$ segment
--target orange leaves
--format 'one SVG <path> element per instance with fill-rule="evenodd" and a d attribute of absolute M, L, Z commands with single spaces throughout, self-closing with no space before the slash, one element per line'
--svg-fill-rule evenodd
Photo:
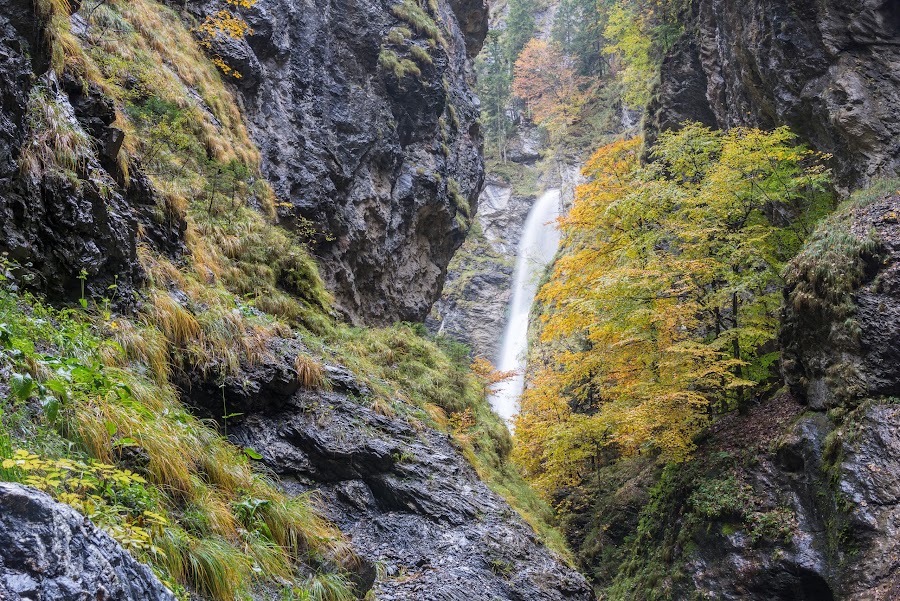
<path fill-rule="evenodd" d="M 486 392 L 491 392 L 493 387 L 497 384 L 501 383 L 515 376 L 517 371 L 499 371 L 485 358 L 480 356 L 475 358 L 470 367 L 471 370 L 482 382 Z"/>
<path fill-rule="evenodd" d="M 514 67 L 513 93 L 524 101 L 532 112 L 534 121 L 552 133 L 563 131 L 573 121 L 584 98 L 580 91 L 580 86 L 583 82 L 576 76 L 571 58 L 564 55 L 556 45 L 536 38 L 528 42 L 516 61 Z"/>

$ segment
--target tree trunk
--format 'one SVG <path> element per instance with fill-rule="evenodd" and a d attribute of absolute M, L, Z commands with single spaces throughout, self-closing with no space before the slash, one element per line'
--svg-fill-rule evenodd
<path fill-rule="evenodd" d="M 736 395 L 738 410 L 740 414 L 746 414 L 748 408 L 746 402 L 743 386 L 736 388 Z M 733 328 L 736 330 L 738 327 L 738 319 L 739 303 L 737 293 L 732 293 Z M 733 359 L 741 360 L 741 352 L 740 343 L 736 332 L 732 342 Z M 735 365 L 735 375 L 739 378 L 743 379 L 743 371 L 741 365 Z"/>

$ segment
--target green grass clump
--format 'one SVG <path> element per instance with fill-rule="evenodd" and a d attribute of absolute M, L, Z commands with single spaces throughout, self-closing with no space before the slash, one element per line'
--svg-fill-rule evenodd
<path fill-rule="evenodd" d="M 426 49 L 416 45 L 412 45 L 410 48 L 410 53 L 417 62 L 423 65 L 429 65 L 433 64 L 433 60 L 431 56 Z"/>
<path fill-rule="evenodd" d="M 537 196 L 540 192 L 538 181 L 540 174 L 540 170 L 534 167 L 508 161 L 489 160 L 487 163 L 487 170 L 492 176 L 496 176 L 512 188 L 513 193 L 517 196 L 530 197 Z"/>
<path fill-rule="evenodd" d="M 797 312 L 810 312 L 816 320 L 836 319 L 840 320 L 850 317 L 853 312 L 852 292 L 864 282 L 869 266 L 876 262 L 881 251 L 881 245 L 874 231 L 869 231 L 862 238 L 851 231 L 852 213 L 839 212 L 824 221 L 817 229 L 804 249 L 787 267 L 785 275 L 791 287 L 788 298 L 790 304 Z"/>
<path fill-rule="evenodd" d="M 393 51 L 383 48 L 379 55 L 378 61 L 381 68 L 388 72 L 392 72 L 397 79 L 401 80 L 408 75 L 419 77 L 421 76 L 421 70 L 416 63 L 408 59 L 402 59 Z"/>
<path fill-rule="evenodd" d="M 352 588 L 344 581 L 335 578 L 330 574 L 319 574 L 308 578 L 301 586 L 288 588 L 282 595 L 282 601 L 350 601 L 356 598 Z"/>
<path fill-rule="evenodd" d="M 782 323 L 783 371 L 789 384 L 804 390 L 811 376 L 823 375 L 833 398 L 827 402 L 845 403 L 864 394 L 865 387 L 856 365 L 850 361 L 834 362 L 824 368 L 824 374 L 810 373 L 799 358 L 805 355 L 809 350 L 823 344 L 843 352 L 854 354 L 859 350 L 861 327 L 857 320 L 854 296 L 857 290 L 874 276 L 883 261 L 884 247 L 874 228 L 863 232 L 855 222 L 857 212 L 879 200 L 897 194 L 898 180 L 885 180 L 855 194 L 817 227 L 803 249 L 785 268 L 784 275 L 786 286 L 785 304 L 787 309 Z"/>
<path fill-rule="evenodd" d="M 467 199 L 462 195 L 459 182 L 453 178 L 449 178 L 447 184 L 447 189 L 450 196 L 456 209 L 468 219 L 471 219 L 471 208 Z"/>
<path fill-rule="evenodd" d="M 414 0 L 401 0 L 403 1 L 391 7 L 391 11 L 396 17 L 404 21 L 408 24 L 417 32 L 446 47 L 446 41 L 441 30 L 431 16 Z"/>
<path fill-rule="evenodd" d="M 397 46 L 403 47 L 407 45 L 412 36 L 412 31 L 405 27 L 393 27 L 388 33 L 386 37 L 386 41 Z"/>
<path fill-rule="evenodd" d="M 864 282 L 871 267 L 878 264 L 883 248 L 873 229 L 861 235 L 853 231 L 854 210 L 864 208 L 885 197 L 897 194 L 900 180 L 878 180 L 872 186 L 856 193 L 830 216 L 821 222 L 802 250 L 785 269 L 785 277 L 789 287 L 788 303 L 798 312 L 812 312 L 817 320 L 833 319 L 842 320 L 850 316 L 853 302 L 849 295 Z"/>

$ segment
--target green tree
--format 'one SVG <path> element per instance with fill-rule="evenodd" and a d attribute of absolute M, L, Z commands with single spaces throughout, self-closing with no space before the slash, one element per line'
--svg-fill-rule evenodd
<path fill-rule="evenodd" d="M 607 9 L 603 3 L 596 0 L 562 0 L 558 7 L 551 33 L 552 40 L 558 44 L 564 53 L 575 58 L 577 74 L 583 76 L 604 76 L 607 64 L 602 49 L 606 46 L 607 42 L 603 34 L 607 20 Z"/>
<path fill-rule="evenodd" d="M 508 15 L 506 21 L 506 29 L 504 33 L 504 48 L 508 65 L 513 64 L 526 44 L 533 38 L 536 28 L 535 13 L 538 9 L 537 0 L 510 0 Z"/>
<path fill-rule="evenodd" d="M 649 100 L 652 88 L 658 76 L 659 67 L 665 54 L 674 43 L 682 31 L 681 15 L 686 9 L 686 0 L 617 0 L 609 6 L 603 36 L 609 41 L 602 51 L 611 57 L 618 76 L 626 88 L 623 97 L 626 104 L 635 108 L 643 108 Z"/>
<path fill-rule="evenodd" d="M 502 161 L 506 161 L 507 139 L 512 125 L 506 112 L 511 92 L 511 80 L 510 67 L 504 51 L 500 32 L 492 31 L 488 35 L 485 47 L 475 63 L 478 76 L 478 93 L 481 101 L 482 121 L 485 129 L 486 145 L 486 154 L 497 157 Z"/>

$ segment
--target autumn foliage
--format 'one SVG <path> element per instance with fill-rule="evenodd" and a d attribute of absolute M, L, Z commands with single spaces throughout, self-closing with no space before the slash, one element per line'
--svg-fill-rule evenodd
<path fill-rule="evenodd" d="M 481 356 L 475 358 L 470 367 L 471 371 L 482 383 L 486 394 L 493 392 L 494 386 L 508 380 L 516 375 L 516 371 L 498 371 L 491 362 Z"/>
<path fill-rule="evenodd" d="M 786 127 L 771 132 L 749 129 L 715 132 L 695 123 L 662 135 L 652 153 L 653 163 L 640 164 L 641 139 L 615 142 L 597 151 L 583 169 L 589 181 L 578 189 L 573 210 L 560 221 L 565 251 L 538 297 L 545 307 L 542 343 L 552 357 L 537 372 L 525 394 L 517 423 L 518 459 L 538 484 L 550 488 L 578 482 L 587 470 L 622 454 L 655 453 L 668 460 L 683 460 L 691 454 L 695 434 L 716 414 L 745 406 L 756 388 L 771 378 L 783 266 L 796 253 L 816 218 L 831 204 L 825 190 L 829 176 L 818 155 L 798 145 Z"/>
<path fill-rule="evenodd" d="M 579 88 L 581 83 L 575 73 L 572 59 L 563 54 L 557 45 L 536 38 L 528 42 L 515 62 L 513 86 L 514 93 L 525 102 L 532 113 L 533 121 L 549 130 L 563 130 L 574 119 L 582 95 Z"/>
<path fill-rule="evenodd" d="M 206 17 L 204 21 L 194 28 L 194 32 L 203 48 L 212 54 L 211 60 L 224 74 L 238 79 L 242 77 L 241 73 L 227 64 L 220 54 L 216 52 L 214 47 L 218 42 L 226 39 L 241 40 L 254 32 L 245 19 L 237 13 L 227 9 L 222 9 Z M 226 3 L 237 9 L 248 9 L 255 5 L 258 0 L 226 0 Z"/>

